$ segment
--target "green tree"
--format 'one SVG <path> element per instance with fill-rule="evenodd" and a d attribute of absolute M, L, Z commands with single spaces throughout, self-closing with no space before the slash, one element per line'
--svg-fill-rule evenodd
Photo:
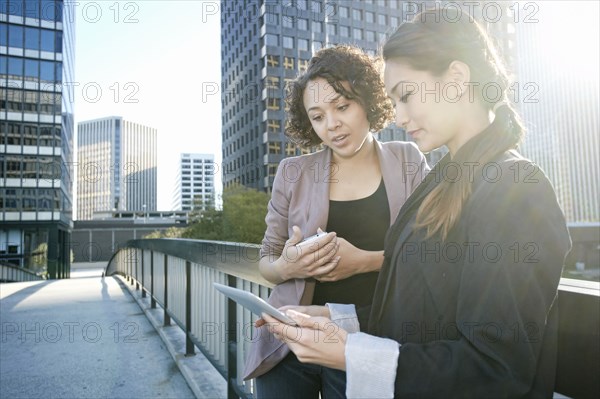
<path fill-rule="evenodd" d="M 260 243 L 264 235 L 266 228 L 265 219 L 269 197 L 266 193 L 239 185 L 234 185 L 224 190 L 223 197 L 223 227 L 225 239 L 229 241 L 249 243 Z"/>
<path fill-rule="evenodd" d="M 266 193 L 262 192 L 239 185 L 235 185 L 225 189 L 222 196 L 223 210 L 214 209 L 214 201 L 210 201 L 205 207 L 201 202 L 196 203 L 194 209 L 190 214 L 188 227 L 181 236 L 187 238 L 250 243 L 260 243 L 266 228 L 265 219 L 269 197 Z"/>
<path fill-rule="evenodd" d="M 211 240 L 224 240 L 223 235 L 223 222 L 222 211 L 215 209 L 214 202 L 215 204 L 214 197 L 206 203 L 199 199 L 195 199 L 193 209 L 190 213 L 188 219 L 189 224 L 181 236 L 187 238 Z"/>
<path fill-rule="evenodd" d="M 178 238 L 182 237 L 186 229 L 182 228 L 174 227 L 175 226 L 162 230 L 156 230 L 142 237 L 147 239 L 156 238 Z"/>

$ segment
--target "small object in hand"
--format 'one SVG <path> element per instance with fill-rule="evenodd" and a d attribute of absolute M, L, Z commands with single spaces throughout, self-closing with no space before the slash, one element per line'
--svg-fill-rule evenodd
<path fill-rule="evenodd" d="M 304 244 L 310 243 L 326 235 L 328 233 L 326 232 L 318 232 L 318 233 L 305 239 L 296 245 L 297 246 L 306 245 Z"/>

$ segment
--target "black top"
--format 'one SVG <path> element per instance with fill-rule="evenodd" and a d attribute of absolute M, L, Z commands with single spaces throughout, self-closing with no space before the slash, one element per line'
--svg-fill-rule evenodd
<path fill-rule="evenodd" d="M 331 232 L 336 232 L 338 236 L 345 239 L 358 248 L 369 251 L 379 251 L 383 249 L 385 235 L 390 225 L 390 214 L 388 200 L 383 179 L 378 188 L 372 195 L 362 199 L 347 201 L 338 201 L 330 200 L 328 220 L 326 231 Z M 374 290 L 379 272 L 370 272 L 352 276 L 346 279 L 334 282 L 316 282 L 313 304 L 318 305 L 323 305 L 327 302 L 331 303 L 354 304 L 362 306 L 371 304 Z"/>
<path fill-rule="evenodd" d="M 376 289 L 368 323 L 360 322 L 361 328 L 371 334 L 394 339 L 400 343 L 395 389 L 395 397 L 488 398 L 492 397 L 523 398 L 552 397 L 556 359 L 556 315 L 554 303 L 564 258 L 570 247 L 570 239 L 564 218 L 551 185 L 539 167 L 514 152 L 499 154 L 492 164 L 498 169 L 497 175 L 485 174 L 485 167 L 476 168 L 470 196 L 464 205 L 459 219 L 444 242 L 436 235 L 426 238 L 422 229 L 413 230 L 416 211 L 428 193 L 442 181 L 448 156 L 441 160 L 405 203 L 386 238 L 385 257 Z M 482 133 L 472 140 L 490 140 L 491 131 Z"/>

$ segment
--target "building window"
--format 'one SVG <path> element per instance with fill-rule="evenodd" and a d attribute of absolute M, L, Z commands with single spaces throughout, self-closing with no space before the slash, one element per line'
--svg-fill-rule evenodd
<path fill-rule="evenodd" d="M 362 35 L 362 29 L 358 28 L 354 28 L 353 31 L 353 36 L 355 40 L 362 40 L 363 36 Z"/>
<path fill-rule="evenodd" d="M 370 42 L 375 42 L 375 32 L 367 30 L 365 34 L 366 34 L 366 40 Z"/>
<path fill-rule="evenodd" d="M 296 147 L 293 143 L 287 142 L 285 148 L 285 155 L 288 156 L 292 156 L 296 154 Z"/>
<path fill-rule="evenodd" d="M 341 6 L 337 9 L 339 9 L 339 13 L 341 18 L 348 18 L 349 16 L 349 8 L 344 6 Z"/>
<path fill-rule="evenodd" d="M 298 61 L 298 68 L 300 72 L 303 72 L 307 70 L 309 61 L 308 60 L 300 59 Z"/>
<path fill-rule="evenodd" d="M 319 41 L 313 41 L 312 46 L 313 44 L 313 52 L 316 52 L 322 48 L 322 43 Z"/>
<path fill-rule="evenodd" d="M 308 40 L 299 38 L 298 41 L 298 49 L 301 51 L 308 51 L 309 47 L 309 45 Z"/>
<path fill-rule="evenodd" d="M 294 18 L 286 17 L 283 18 L 282 26 L 285 28 L 294 28 Z"/>
<path fill-rule="evenodd" d="M 340 32 L 340 36 L 347 38 L 351 37 L 350 36 L 349 26 L 340 26 L 339 30 Z"/>
<path fill-rule="evenodd" d="M 298 18 L 297 20 L 298 28 L 299 30 L 306 31 L 308 30 L 308 20 L 303 18 Z"/>
<path fill-rule="evenodd" d="M 321 13 L 321 1 L 319 0 L 313 0 L 311 6 L 311 10 L 315 13 Z"/>
<path fill-rule="evenodd" d="M 277 164 L 269 164 L 268 167 L 268 173 L 269 177 L 274 177 L 276 173 L 277 169 Z"/>
<path fill-rule="evenodd" d="M 281 125 L 279 120 L 269 119 L 267 122 L 267 129 L 268 133 L 275 133 L 275 134 L 279 133 L 281 129 Z"/>
<path fill-rule="evenodd" d="M 278 89 L 279 87 L 279 77 L 273 76 L 267 76 L 266 79 L 266 88 L 271 89 Z"/>
<path fill-rule="evenodd" d="M 265 44 L 269 46 L 279 46 L 279 39 L 278 35 L 272 34 L 266 34 L 265 37 Z"/>
<path fill-rule="evenodd" d="M 353 12 L 353 19 L 358 21 L 362 20 L 362 11 L 357 9 L 354 9 Z"/>
<path fill-rule="evenodd" d="M 314 21 L 312 23 L 312 31 L 316 33 L 320 33 L 323 31 L 322 22 Z"/>
<path fill-rule="evenodd" d="M 386 26 L 387 24 L 387 19 L 385 14 L 379 14 L 378 17 L 378 24 L 382 26 Z"/>
<path fill-rule="evenodd" d="M 372 12 L 366 11 L 365 15 L 366 19 L 365 17 L 367 23 L 374 23 L 375 21 L 375 14 Z"/>
<path fill-rule="evenodd" d="M 333 24 L 329 23 L 327 25 L 327 33 L 330 35 L 337 35 L 337 26 Z"/>
<path fill-rule="evenodd" d="M 285 69 L 291 69 L 291 70 L 295 69 L 294 64 L 294 58 L 292 57 L 284 57 L 284 62 L 283 64 Z"/>
<path fill-rule="evenodd" d="M 267 109 L 270 110 L 280 110 L 280 99 L 278 98 L 268 98 L 267 101 Z"/>
<path fill-rule="evenodd" d="M 276 25 L 279 23 L 279 19 L 277 14 L 275 14 L 267 12 L 264 16 L 264 21 L 268 24 L 272 24 Z"/>
<path fill-rule="evenodd" d="M 294 47 L 294 38 L 289 36 L 283 36 L 283 46 L 284 48 L 293 49 Z"/>
<path fill-rule="evenodd" d="M 280 154 L 281 152 L 281 143 L 279 142 L 269 142 L 268 145 L 268 153 L 271 154 Z"/>
<path fill-rule="evenodd" d="M 267 58 L 267 63 L 269 67 L 278 67 L 279 65 L 279 60 L 280 60 L 279 56 L 273 55 L 268 55 Z"/>

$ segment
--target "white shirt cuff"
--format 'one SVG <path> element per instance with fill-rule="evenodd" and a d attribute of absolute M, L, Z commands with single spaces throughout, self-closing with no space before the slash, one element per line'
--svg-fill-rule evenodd
<path fill-rule="evenodd" d="M 345 330 L 349 333 L 360 332 L 360 327 L 354 304 L 332 304 L 328 303 L 325 305 L 329 308 L 330 314 L 330 319 L 339 327 Z"/>
<path fill-rule="evenodd" d="M 399 354 L 399 343 L 391 339 L 378 337 L 359 332 L 348 335 L 345 350 L 347 383 L 346 388 L 346 394 L 347 398 L 394 398 L 396 374 Z"/>

